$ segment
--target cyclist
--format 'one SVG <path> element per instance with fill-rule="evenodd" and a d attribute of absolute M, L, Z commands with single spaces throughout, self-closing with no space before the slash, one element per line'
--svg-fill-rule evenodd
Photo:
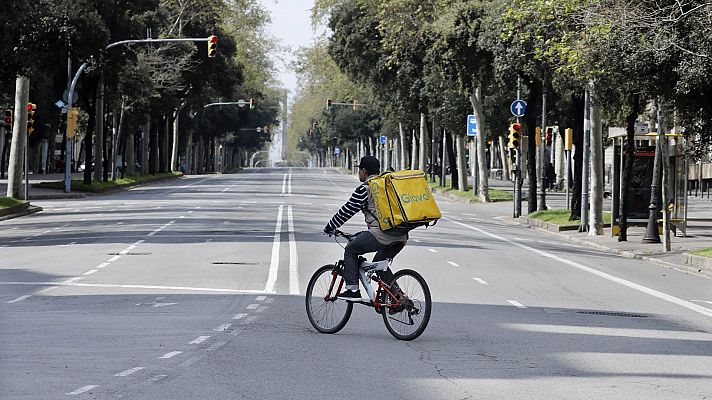
<path fill-rule="evenodd" d="M 362 183 L 355 190 L 349 199 L 331 219 L 324 229 L 324 234 L 331 235 L 338 228 L 344 224 L 359 211 L 363 212 L 368 230 L 360 232 L 346 245 L 344 256 L 344 272 L 345 288 L 337 297 L 349 301 L 356 301 L 361 300 L 361 294 L 359 288 L 359 257 L 364 254 L 376 252 L 373 262 L 394 258 L 404 247 L 408 238 L 407 234 L 395 236 L 384 232 L 380 229 L 379 223 L 375 215 L 375 207 L 369 191 L 368 181 L 379 174 L 381 164 L 377 158 L 370 156 L 361 157 L 359 167 L 359 179 Z M 390 269 L 379 274 L 380 278 L 386 282 L 391 282 L 393 274 Z"/>

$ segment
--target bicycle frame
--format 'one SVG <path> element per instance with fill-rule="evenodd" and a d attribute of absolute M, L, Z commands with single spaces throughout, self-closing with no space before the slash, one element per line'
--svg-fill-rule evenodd
<path fill-rule="evenodd" d="M 359 273 L 361 282 L 365 289 L 370 299 L 370 303 L 359 301 L 352 302 L 374 307 L 378 310 L 382 307 L 396 307 L 400 305 L 400 302 L 392 292 L 390 286 L 386 284 L 378 277 L 374 279 L 375 271 L 365 271 L 362 266 L 368 262 L 363 262 L 359 268 Z M 332 272 L 332 278 L 328 292 L 324 299 L 326 301 L 336 301 L 338 293 L 340 293 L 344 285 L 344 278 L 337 271 L 343 268 L 343 260 L 339 260 L 336 264 L 336 268 Z M 380 299 L 385 291 L 388 295 L 389 300 L 388 303 L 382 303 Z M 371 280 L 375 280 L 378 284 L 378 288 L 375 292 Z M 336 284 L 338 279 L 338 286 L 336 291 L 333 290 Z"/>

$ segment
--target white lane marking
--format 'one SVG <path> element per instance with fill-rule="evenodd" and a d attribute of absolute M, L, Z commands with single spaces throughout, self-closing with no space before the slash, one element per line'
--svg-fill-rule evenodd
<path fill-rule="evenodd" d="M 117 225 L 122 225 L 125 223 L 123 222 L 117 222 Z"/>
<path fill-rule="evenodd" d="M 650 339 L 663 340 L 682 340 L 710 343 L 712 340 L 712 335 L 707 332 L 680 330 L 668 330 L 623 328 L 619 327 L 587 326 L 560 325 L 548 324 L 524 323 L 507 323 L 502 325 L 506 327 L 517 331 L 543 333 L 547 334 L 570 335 L 586 335 L 591 337 L 598 336 L 600 340 L 601 337 L 624 338 Z"/>
<path fill-rule="evenodd" d="M 180 218 L 178 219 L 182 219 L 186 217 L 183 215 L 178 217 Z"/>
<path fill-rule="evenodd" d="M 237 314 L 231 319 L 235 320 L 239 320 L 243 318 L 249 314 L 244 313 L 240 313 L 238 314 Z"/>
<path fill-rule="evenodd" d="M 199 344 L 203 342 L 209 338 L 211 337 L 209 336 L 199 336 L 199 337 L 195 339 L 188 343 L 191 344 Z"/>
<path fill-rule="evenodd" d="M 299 295 L 299 286 L 298 263 L 298 257 L 293 218 L 293 210 L 291 204 L 288 207 L 288 221 L 289 239 L 290 259 L 289 264 L 290 295 Z M 291 192 L 291 173 L 290 175 L 290 194 Z"/>
<path fill-rule="evenodd" d="M 182 353 L 182 351 L 174 351 L 167 353 L 157 358 L 162 359 L 168 359 L 173 357 L 177 355 Z"/>
<path fill-rule="evenodd" d="M 157 375 L 151 378 L 150 381 L 156 382 L 167 377 L 169 375 L 160 374 L 162 375 Z"/>
<path fill-rule="evenodd" d="M 481 284 L 485 285 L 489 284 L 487 282 L 480 278 L 477 278 L 476 277 L 472 278 L 472 279 Z"/>
<path fill-rule="evenodd" d="M 134 245 L 129 245 L 131 246 L 128 246 L 126 250 L 130 250 L 129 251 L 134 249 L 138 246 Z"/>
<path fill-rule="evenodd" d="M 279 205 L 273 245 L 271 257 L 271 262 L 267 281 L 265 287 L 265 292 L 270 292 L 274 291 L 274 287 L 277 279 L 279 263 L 279 256 L 280 244 L 281 230 L 283 210 L 284 205 Z"/>
<path fill-rule="evenodd" d="M 68 243 L 65 245 L 63 245 L 63 247 L 67 247 L 72 246 L 77 244 L 77 242 L 75 241 Z"/>
<path fill-rule="evenodd" d="M 39 293 L 45 293 L 56 289 L 60 286 L 51 286 L 46 288 L 45 288 L 39 291 Z"/>
<path fill-rule="evenodd" d="M 144 285 L 98 284 L 76 283 L 77 281 L 86 278 L 82 276 L 83 277 L 76 277 L 63 282 L 29 282 L 7 281 L 0 281 L 0 285 L 19 285 L 42 286 L 49 286 L 47 285 L 58 286 L 87 287 L 112 288 L 145 289 L 168 290 L 184 291 L 213 292 L 243 294 L 262 294 L 266 292 L 259 290 L 242 290 L 215 288 L 188 287 L 172 286 Z"/>
<path fill-rule="evenodd" d="M 246 309 L 251 310 L 257 309 L 256 308 L 260 305 L 252 303 L 254 304 L 247 305 Z"/>
<path fill-rule="evenodd" d="M 99 269 L 100 269 L 105 267 L 111 264 L 106 262 L 101 264 L 100 264 L 94 268 Z"/>
<path fill-rule="evenodd" d="M 286 193 L 286 189 L 287 177 L 289 175 L 285 174 L 284 175 L 282 184 L 282 188 L 281 193 L 284 194 Z"/>
<path fill-rule="evenodd" d="M 288 177 L 288 195 L 291 196 L 292 194 L 292 175 L 291 170 Z"/>
<path fill-rule="evenodd" d="M 266 298 L 266 296 L 260 295 L 262 296 L 257 296 L 255 299 L 255 301 L 264 301 Z"/>
<path fill-rule="evenodd" d="M 149 236 L 153 236 L 176 222 L 175 220 L 174 220 L 167 223 L 160 227 L 148 234 L 146 235 Z"/>
<path fill-rule="evenodd" d="M 122 257 L 119 255 L 115 255 L 117 256 L 114 256 L 108 260 L 106 261 L 110 263 L 113 262 L 114 262 L 120 259 Z"/>
<path fill-rule="evenodd" d="M 90 270 L 82 274 L 83 275 L 90 275 L 99 271 L 97 269 L 93 269 L 91 270 Z"/>
<path fill-rule="evenodd" d="M 230 328 L 232 324 L 230 323 L 225 323 L 213 329 L 216 332 L 223 332 Z"/>
<path fill-rule="evenodd" d="M 24 295 L 11 300 L 6 302 L 6 304 L 10 304 L 19 302 L 31 297 L 33 296 L 31 295 Z"/>
<path fill-rule="evenodd" d="M 696 302 L 700 302 L 705 303 L 712 304 L 712 301 L 700 300 L 692 300 L 690 301 Z"/>
<path fill-rule="evenodd" d="M 81 219 L 80 222 L 86 222 L 87 221 L 86 217 L 85 219 Z"/>
<path fill-rule="evenodd" d="M 453 266 L 454 267 L 460 267 L 460 265 L 452 261 L 447 261 L 449 265 Z"/>
<path fill-rule="evenodd" d="M 518 302 L 514 300 L 507 300 L 507 302 L 514 306 L 518 308 L 523 308 L 521 309 L 527 308 L 527 307 Z"/>
<path fill-rule="evenodd" d="M 194 212 L 192 210 L 187 212 L 188 214 L 192 214 Z"/>
<path fill-rule="evenodd" d="M 712 317 L 712 310 L 679 298 L 647 287 L 615 276 L 578 263 L 531 247 L 505 238 L 466 224 L 450 220 L 451 222 L 476 231 L 501 241 L 506 242 L 529 251 L 571 266 L 580 270 L 597 276 L 660 299 L 683 307 L 708 317 Z"/>
<path fill-rule="evenodd" d="M 140 240 L 136 242 L 133 244 L 137 246 L 145 242 L 145 240 Z"/>
<path fill-rule="evenodd" d="M 127 249 L 125 249 L 121 251 L 120 250 L 119 255 L 123 255 L 121 256 L 128 254 L 129 252 L 129 250 Z"/>
<path fill-rule="evenodd" d="M 422 240 L 418 239 L 414 239 L 415 242 L 418 243 L 422 243 Z"/>
<path fill-rule="evenodd" d="M 232 188 L 230 187 L 227 188 L 223 190 L 222 189 L 222 193 L 224 193 L 230 190 Z"/>
<path fill-rule="evenodd" d="M 437 253 L 438 251 L 436 249 L 430 248 L 428 250 L 433 253 Z"/>
<path fill-rule="evenodd" d="M 144 367 L 133 367 L 135 368 L 128 369 L 119 373 L 118 373 L 113 376 L 121 377 L 125 377 L 133 374 L 134 373 L 139 371 L 145 369 Z"/>
<path fill-rule="evenodd" d="M 477 214 L 469 213 L 463 213 L 463 215 L 472 216 L 477 216 Z"/>
<path fill-rule="evenodd" d="M 99 386 L 97 385 L 86 385 L 88 386 L 84 386 L 71 392 L 65 393 L 67 395 L 76 395 L 84 393 L 89 391 Z"/>

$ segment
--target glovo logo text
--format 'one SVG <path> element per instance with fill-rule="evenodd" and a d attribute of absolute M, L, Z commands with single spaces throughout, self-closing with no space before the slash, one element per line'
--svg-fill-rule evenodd
<path fill-rule="evenodd" d="M 430 196 L 428 193 L 424 193 L 415 195 L 405 193 L 400 196 L 401 202 L 405 204 L 413 202 L 419 202 L 426 201 L 430 200 Z"/>

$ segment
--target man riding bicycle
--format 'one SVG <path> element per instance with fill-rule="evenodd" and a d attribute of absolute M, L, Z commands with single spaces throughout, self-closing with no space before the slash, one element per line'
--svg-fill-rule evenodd
<path fill-rule="evenodd" d="M 331 235 L 338 228 L 344 224 L 359 211 L 363 212 L 368 230 L 359 233 L 345 246 L 344 261 L 344 278 L 346 286 L 343 292 L 338 294 L 338 298 L 350 301 L 362 300 L 358 282 L 359 274 L 359 257 L 364 254 L 376 252 L 373 262 L 394 258 L 404 247 L 409 236 L 405 234 L 396 236 L 383 232 L 375 215 L 376 210 L 369 189 L 368 181 L 378 175 L 380 171 L 380 163 L 377 158 L 370 156 L 361 157 L 359 168 L 359 180 L 363 183 L 355 189 L 350 198 L 331 219 L 324 229 L 324 234 Z M 390 282 L 394 276 L 390 268 L 378 275 L 384 282 Z"/>

